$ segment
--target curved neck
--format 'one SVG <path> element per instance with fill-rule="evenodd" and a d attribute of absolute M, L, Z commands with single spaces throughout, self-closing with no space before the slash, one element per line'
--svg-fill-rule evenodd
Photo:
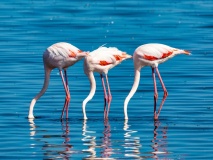
<path fill-rule="evenodd" d="M 33 113 L 33 109 L 36 102 L 45 92 L 47 89 L 49 84 L 50 74 L 52 69 L 49 68 L 44 65 L 45 74 L 43 87 L 42 88 L 40 92 L 33 98 L 30 105 L 28 118 L 34 118 Z"/>
<path fill-rule="evenodd" d="M 127 110 L 127 108 L 129 101 L 132 97 L 136 91 L 138 87 L 140 79 L 140 69 L 135 69 L 135 73 L 134 82 L 131 90 L 125 100 L 124 105 L 124 113 L 125 119 L 128 119 Z"/>
<path fill-rule="evenodd" d="M 83 101 L 82 107 L 83 115 L 84 115 L 84 119 L 88 119 L 87 118 L 86 114 L 85 109 L 87 102 L 91 100 L 93 97 L 95 93 L 96 89 L 96 83 L 93 72 L 89 72 L 87 76 L 88 76 L 90 83 L 90 92 L 86 99 Z"/>

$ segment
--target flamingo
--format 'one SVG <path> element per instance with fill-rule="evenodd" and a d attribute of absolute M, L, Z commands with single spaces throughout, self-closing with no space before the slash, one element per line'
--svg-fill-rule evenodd
<path fill-rule="evenodd" d="M 97 49 L 93 51 L 85 58 L 84 63 L 84 71 L 87 76 L 88 76 L 90 83 L 90 92 L 88 96 L 85 99 L 82 104 L 82 108 L 84 119 L 87 119 L 85 109 L 87 102 L 91 100 L 93 97 L 95 93 L 96 87 L 96 83 L 93 72 L 97 72 L 101 74 L 100 75 L 104 92 L 104 118 L 107 118 L 112 97 L 110 90 L 110 86 L 108 81 L 108 77 L 107 75 L 109 70 L 119 64 L 124 60 L 132 57 L 132 56 L 127 54 L 127 53 L 121 51 L 114 47 L 109 47 L 109 48 L 101 46 Z M 103 74 L 105 74 L 106 84 L 107 82 L 108 93 L 107 93 L 104 80 Z M 106 110 L 106 103 L 108 103 L 108 110 Z"/>
<path fill-rule="evenodd" d="M 70 100 L 70 95 L 68 83 L 67 73 L 67 69 L 68 67 L 73 65 L 84 57 L 87 56 L 88 53 L 80 50 L 76 47 L 68 43 L 64 42 L 60 42 L 55 44 L 54 44 L 47 48 L 43 55 L 43 61 L 45 74 L 43 87 L 42 88 L 40 92 L 32 99 L 29 109 L 29 113 L 28 118 L 30 119 L 34 119 L 33 110 L 35 104 L 38 99 L 44 94 L 48 87 L 50 76 L 51 71 L 55 68 L 58 68 L 61 76 L 66 95 L 64 106 L 62 113 L 61 118 L 63 118 L 64 111 L 66 108 L 66 118 L 68 118 L 68 104 Z M 62 70 L 64 70 L 64 74 L 63 76 Z"/>
<path fill-rule="evenodd" d="M 136 91 L 138 87 L 140 79 L 140 69 L 146 66 L 151 66 L 152 70 L 152 75 L 154 83 L 154 103 L 155 101 L 154 110 L 154 120 L 158 119 L 162 105 L 160 107 L 158 111 L 158 115 L 156 112 L 156 103 L 158 96 L 157 88 L 156 83 L 155 72 L 156 72 L 158 76 L 164 92 L 164 100 L 168 95 L 168 93 L 166 88 L 161 77 L 160 73 L 158 69 L 158 65 L 179 54 L 183 54 L 190 55 L 190 51 L 175 48 L 162 44 L 154 43 L 150 43 L 152 44 L 145 44 L 138 47 L 135 51 L 133 56 L 134 66 L 134 70 L 135 74 L 134 81 L 132 88 L 129 93 L 124 102 L 124 118 L 128 120 L 127 107 L 129 101 L 132 97 Z"/>

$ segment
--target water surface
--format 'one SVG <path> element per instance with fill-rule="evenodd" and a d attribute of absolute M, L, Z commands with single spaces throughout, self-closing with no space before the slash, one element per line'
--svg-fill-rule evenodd
<path fill-rule="evenodd" d="M 203 1 L 183 0 L 177 1 L 126 1 L 68 1 L 64 0 L 32 1 L 16 1 L 8 0 L 1 2 L 0 20 L 1 24 L 0 29 L 1 35 L 0 39 L 1 47 L 0 71 L 1 75 L 0 82 L 0 103 L 1 107 L 0 114 L 1 135 L 0 142 L 0 159 L 93 159 L 97 158 L 126 159 L 213 159 L 213 138 L 212 83 L 213 79 L 212 72 L 212 46 L 213 2 L 209 0 Z M 89 92 L 89 82 L 83 71 L 83 60 L 68 69 L 70 90 L 72 98 L 70 104 L 69 119 L 60 121 L 60 117 L 65 95 L 58 70 L 53 70 L 48 90 L 36 104 L 34 112 L 36 118 L 33 122 L 27 119 L 29 105 L 32 98 L 38 93 L 42 86 L 44 74 L 42 60 L 43 51 L 52 44 L 61 41 L 70 43 L 85 51 L 91 51 L 104 44 L 108 46 L 114 46 L 132 55 L 135 49 L 140 45 L 147 43 L 161 43 L 191 51 L 191 56 L 180 55 L 158 66 L 169 94 L 165 102 L 158 122 L 153 122 L 153 84 L 150 67 L 142 68 L 140 86 L 137 92 L 131 100 L 128 106 L 129 121 L 123 121 L 123 102 L 133 84 L 133 62 L 129 59 L 110 71 L 109 78 L 113 98 L 108 122 L 103 120 L 103 93 L 99 75 L 95 74 L 97 85 L 96 93 L 92 101 L 87 104 L 87 115 L 89 119 L 85 122 L 82 118 L 81 106 L 82 102 Z M 159 94 L 158 107 L 162 99 L 163 93 L 159 81 L 157 81 Z"/>

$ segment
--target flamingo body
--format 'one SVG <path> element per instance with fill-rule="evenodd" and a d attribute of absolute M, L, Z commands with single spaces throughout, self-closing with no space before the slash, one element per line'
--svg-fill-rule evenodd
<path fill-rule="evenodd" d="M 54 44 L 46 49 L 46 50 L 43 55 L 43 59 L 46 66 L 47 65 L 48 67 L 53 69 L 56 68 L 62 69 L 67 68 L 70 66 L 74 65 L 75 63 L 83 58 L 85 54 L 79 54 L 83 52 L 76 47 L 68 43 L 63 42 L 59 42 L 59 43 Z"/>
<path fill-rule="evenodd" d="M 105 107 L 105 119 L 108 115 L 109 109 L 112 97 L 110 91 L 110 89 L 108 81 L 108 77 L 107 75 L 109 70 L 119 64 L 124 60 L 133 57 L 121 51 L 114 47 L 108 47 L 110 48 L 104 47 L 99 47 L 99 48 L 91 52 L 90 53 L 85 59 L 84 64 L 84 71 L 85 73 L 88 77 L 90 81 L 90 92 L 86 99 L 83 102 L 82 107 L 84 118 L 85 119 L 87 119 L 85 108 L 88 101 L 92 99 L 95 93 L 96 87 L 96 83 L 93 72 L 98 72 L 101 76 L 103 88 L 104 90 L 105 104 L 108 103 L 108 110 L 107 112 Z M 108 90 L 108 94 L 107 95 L 106 90 L 103 75 L 101 74 L 105 74 Z"/>
<path fill-rule="evenodd" d="M 68 43 L 64 42 L 60 42 L 55 44 L 54 44 L 47 48 L 44 53 L 43 56 L 44 69 L 45 73 L 44 82 L 43 86 L 41 90 L 32 100 L 30 105 L 28 118 L 32 119 L 34 118 L 33 111 L 34 106 L 37 100 L 44 94 L 48 87 L 50 76 L 51 71 L 55 68 L 57 68 L 59 69 L 62 80 L 66 94 L 66 103 L 63 110 L 66 109 L 67 113 L 67 117 L 68 115 L 68 102 L 70 98 L 69 88 L 68 85 L 68 81 L 66 71 L 68 67 L 73 65 L 87 55 L 87 52 L 83 52 L 76 47 Z M 64 70 L 65 78 L 64 77 L 62 71 L 63 70 Z M 63 116 L 63 112 L 62 113 L 62 118 Z"/>
<path fill-rule="evenodd" d="M 190 55 L 189 51 L 184 50 L 175 48 L 163 44 L 153 43 L 149 43 L 151 44 L 147 44 L 139 46 L 135 51 L 133 57 L 135 72 L 134 82 L 132 88 L 129 93 L 124 102 L 124 118 L 128 120 L 127 107 L 129 101 L 132 97 L 136 91 L 138 87 L 140 79 L 140 69 L 146 66 L 151 66 L 152 70 L 152 74 L 154 83 L 154 99 L 156 103 L 156 101 L 158 97 L 156 82 L 155 75 L 155 70 L 160 80 L 162 87 L 164 91 L 164 96 L 165 98 L 168 94 L 168 93 L 161 77 L 158 69 L 158 65 L 179 54 L 185 54 Z M 159 114 L 157 116 L 156 111 L 154 108 L 154 118 L 157 119 Z"/>

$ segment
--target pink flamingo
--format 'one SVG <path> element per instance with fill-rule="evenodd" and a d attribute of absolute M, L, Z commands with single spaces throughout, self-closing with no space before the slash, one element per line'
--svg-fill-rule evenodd
<path fill-rule="evenodd" d="M 154 43 L 152 44 L 147 44 L 139 46 L 135 51 L 133 56 L 134 64 L 135 75 L 134 82 L 132 88 L 130 92 L 126 98 L 124 104 L 124 113 L 125 119 L 128 119 L 127 108 L 128 103 L 129 101 L 136 91 L 138 87 L 140 79 L 140 69 L 146 66 L 151 66 L 152 70 L 152 74 L 154 83 L 154 99 L 155 103 L 154 108 L 154 120 L 158 119 L 162 105 L 161 106 L 158 111 L 158 115 L 156 112 L 156 103 L 158 96 L 156 83 L 155 72 L 156 71 L 163 89 L 164 91 L 164 100 L 166 96 L 167 98 L 168 93 L 161 77 L 160 73 L 158 69 L 158 65 L 164 62 L 178 54 L 185 54 L 190 55 L 189 51 L 173 48 L 169 46 L 161 44 Z"/>
<path fill-rule="evenodd" d="M 68 104 L 70 100 L 70 95 L 68 83 L 67 73 L 67 69 L 68 67 L 73 65 L 87 55 L 87 52 L 83 52 L 76 47 L 68 43 L 62 42 L 54 44 L 47 48 L 43 55 L 43 59 L 44 67 L 45 74 L 43 87 L 39 93 L 32 99 L 29 109 L 29 113 L 28 117 L 29 119 L 33 119 L 34 118 L 33 111 L 34 106 L 37 100 L 44 94 L 48 87 L 50 76 L 51 71 L 55 68 L 58 68 L 61 76 L 66 95 L 64 106 L 62 113 L 61 118 L 63 118 L 64 111 L 66 108 L 66 118 L 68 118 Z M 64 70 L 64 74 L 63 76 L 62 70 Z"/>
<path fill-rule="evenodd" d="M 116 48 L 112 47 L 106 48 L 108 47 L 99 47 L 99 48 L 90 53 L 85 59 L 84 64 L 84 71 L 85 73 L 88 77 L 90 81 L 90 92 L 86 99 L 83 102 L 82 107 L 84 119 L 87 119 L 85 109 L 87 102 L 91 100 L 93 97 L 95 93 L 96 87 L 96 83 L 93 72 L 97 72 L 100 73 L 103 88 L 104 92 L 104 103 L 105 101 L 104 108 L 104 118 L 107 118 L 108 116 L 109 109 L 112 98 L 112 96 L 110 90 L 110 86 L 108 80 L 108 76 L 107 76 L 109 69 L 110 69 L 121 63 L 123 60 L 133 57 L 121 51 Z M 108 95 L 107 93 L 104 80 L 103 74 L 105 74 L 106 81 L 108 90 Z M 106 103 L 108 103 L 108 108 L 106 111 Z"/>

